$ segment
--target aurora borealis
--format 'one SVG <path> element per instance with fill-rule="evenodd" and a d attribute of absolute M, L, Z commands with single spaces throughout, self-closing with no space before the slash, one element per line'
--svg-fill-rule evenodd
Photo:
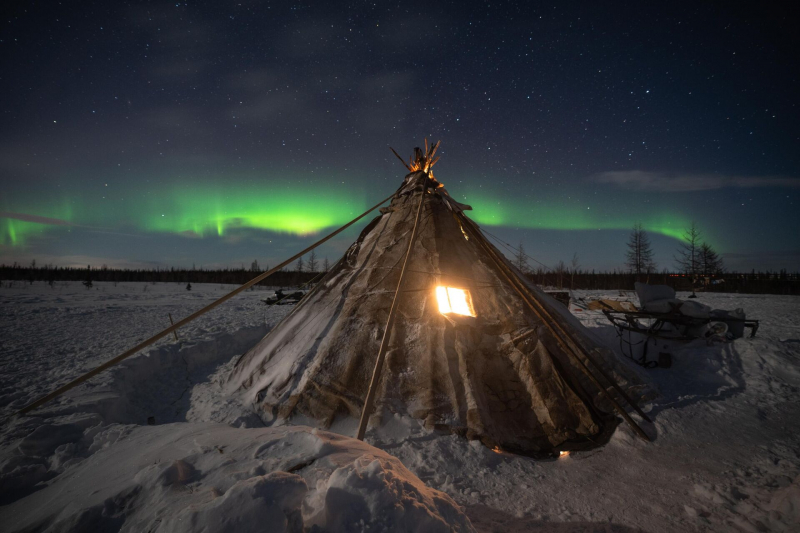
<path fill-rule="evenodd" d="M 311 242 L 316 235 L 343 224 L 400 186 L 404 171 L 387 147 L 406 155 L 425 138 L 443 140 L 436 174 L 454 197 L 475 207 L 470 216 L 508 243 L 522 242 L 533 257 L 547 265 L 579 255 L 583 268 L 621 268 L 628 231 L 638 221 L 652 234 L 658 268 L 671 268 L 678 238 L 693 220 L 732 268 L 799 269 L 800 170 L 796 12 L 765 6 L 732 9 L 683 3 L 615 8 L 588 3 L 561 7 L 508 2 L 338 6 L 331 4 L 130 5 L 83 2 L 80 8 L 21 2 L 2 21 L 3 122 L 0 126 L 0 262 L 133 266 L 232 266 L 275 263 Z M 319 253 L 335 261 L 363 226 L 364 220 Z"/>

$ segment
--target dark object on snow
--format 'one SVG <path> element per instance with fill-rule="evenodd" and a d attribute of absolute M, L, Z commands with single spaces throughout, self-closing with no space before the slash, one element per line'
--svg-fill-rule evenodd
<path fill-rule="evenodd" d="M 626 354 L 623 348 L 623 354 L 646 368 L 657 366 L 655 361 L 647 362 L 647 344 L 652 339 L 660 339 L 676 341 L 688 341 L 704 337 L 709 342 L 716 340 L 724 341 L 743 337 L 745 328 L 751 328 L 750 338 L 755 337 L 759 324 L 759 320 L 747 320 L 742 308 L 732 311 L 713 309 L 698 302 L 680 300 L 676 298 L 674 289 L 664 285 L 649 285 L 642 283 L 636 283 L 636 290 L 639 298 L 641 309 L 634 312 L 603 310 L 604 314 L 616 329 L 621 344 L 628 344 L 630 354 Z M 633 346 L 644 343 L 642 356 L 637 359 L 633 357 Z M 641 334 L 646 338 L 635 343 L 630 340 L 630 332 Z M 624 330 L 629 332 L 627 342 L 623 336 Z"/>
<path fill-rule="evenodd" d="M 147 418 L 147 424 L 152 426 L 156 424 L 155 421 L 155 417 L 153 416 L 151 416 Z"/>
<path fill-rule="evenodd" d="M 569 307 L 570 295 L 569 291 L 553 290 L 545 290 L 543 291 L 552 297 L 557 301 L 563 304 L 567 307 Z"/>
<path fill-rule="evenodd" d="M 187 283 L 186 289 L 187 291 L 191 291 L 191 283 Z"/>
<path fill-rule="evenodd" d="M 274 296 L 263 300 L 266 305 L 293 305 L 298 303 L 305 295 L 308 292 L 304 290 L 298 290 L 288 294 L 284 293 L 283 290 L 277 290 Z"/>
<path fill-rule="evenodd" d="M 671 354 L 667 352 L 660 352 L 658 355 L 658 367 L 667 368 L 671 367 L 672 361 Z"/>

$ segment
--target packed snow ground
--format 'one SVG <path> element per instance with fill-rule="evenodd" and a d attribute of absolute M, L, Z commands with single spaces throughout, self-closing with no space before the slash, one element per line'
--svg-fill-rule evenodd
<path fill-rule="evenodd" d="M 645 408 L 654 424 L 638 420 L 655 441 L 646 444 L 621 423 L 608 446 L 548 462 L 493 452 L 475 442 L 427 431 L 412 419 L 388 418 L 380 429 L 370 431 L 366 441 L 400 460 L 411 473 L 379 450 L 325 433 L 264 427 L 250 410 L 222 396 L 219 385 L 237 358 L 292 309 L 260 302 L 271 290 L 248 291 L 178 332 L 180 342 L 171 337 L 25 418 L 4 422 L 0 436 L 0 523 L 28 527 L 42 502 L 57 494 L 45 509 L 61 512 L 56 531 L 98 523 L 135 530 L 148 524 L 166 529 L 227 516 L 249 516 L 260 524 L 275 519 L 287 528 L 315 524 L 334 529 L 364 521 L 382 528 L 404 529 L 410 516 L 434 529 L 444 520 L 468 530 L 460 512 L 440 490 L 462 506 L 478 531 L 791 531 L 800 529 L 800 297 L 700 293 L 698 300 L 715 308 L 744 308 L 749 317 L 762 320 L 757 338 L 709 346 L 702 342 L 649 348 L 672 353 L 673 367 L 647 371 L 662 394 Z M 181 284 L 99 283 L 90 291 L 78 283 L 4 285 L 0 292 L 0 415 L 4 419 L 35 398 L 135 344 L 169 324 L 168 312 L 178 320 L 222 295 L 233 287 L 196 284 L 190 292 Z M 620 343 L 600 312 L 574 312 L 617 352 Z M 86 479 L 103 481 L 100 493 L 86 494 Z M 143 461 L 156 465 L 133 476 L 123 474 Z M 332 429 L 352 436 L 355 421 Z M 265 440 L 273 443 L 266 453 L 254 452 Z M 122 474 L 103 480 L 113 464 Z M 350 514 L 337 512 L 341 506 L 358 510 Z M 616 292 L 588 294 L 621 298 Z M 404 510 L 390 516 L 388 508 Z"/>

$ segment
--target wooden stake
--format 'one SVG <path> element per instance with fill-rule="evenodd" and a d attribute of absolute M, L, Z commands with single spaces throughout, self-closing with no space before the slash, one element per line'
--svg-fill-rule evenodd
<path fill-rule="evenodd" d="M 406 169 L 410 171 L 411 171 L 411 169 L 407 163 L 404 160 L 394 149 L 390 147 L 390 149 L 394 154 L 401 162 Z"/>
<path fill-rule="evenodd" d="M 356 438 L 359 440 L 363 440 L 367 427 L 368 420 L 373 408 L 374 398 L 380 379 L 381 372 L 395 319 L 407 264 L 416 235 L 423 201 L 426 196 L 428 176 L 424 176 L 424 186 L 421 192 L 413 228 L 395 293 L 387 320 L 375 365 L 365 401 L 363 406 Z"/>
<path fill-rule="evenodd" d="M 170 312 L 168 314 L 171 325 L 174 326 L 174 322 Z M 176 330 L 173 330 L 173 334 L 176 342 L 180 340 L 178 338 L 177 335 Z"/>
<path fill-rule="evenodd" d="M 192 321 L 274 273 L 340 233 L 393 197 L 394 193 L 335 231 L 268 271 L 263 273 L 229 293 L 139 344 L 48 394 L 40 398 L 18 411 L 17 415 L 25 414 L 57 397 L 83 382 L 120 362 Z"/>

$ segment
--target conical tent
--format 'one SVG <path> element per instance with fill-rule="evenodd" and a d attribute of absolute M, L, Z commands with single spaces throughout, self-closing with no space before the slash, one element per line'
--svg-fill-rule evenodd
<path fill-rule="evenodd" d="M 408 174 L 388 207 L 364 229 L 345 255 L 293 312 L 238 361 L 229 379 L 229 388 L 255 406 L 266 423 L 300 421 L 326 428 L 343 417 L 360 417 L 407 250 L 403 287 L 398 294 L 397 317 L 389 333 L 386 361 L 376 386 L 373 425 L 390 412 L 424 420 L 426 426 L 449 430 L 511 452 L 535 455 L 601 443 L 617 424 L 602 375 L 612 379 L 632 396 L 641 397 L 645 388 L 635 371 L 600 347 L 566 308 L 526 281 L 462 213 L 470 207 L 456 203 L 424 168 Z M 580 360 L 569 352 L 569 345 L 588 355 Z M 591 377 L 583 366 L 590 353 L 593 364 Z M 416 238 L 408 248 L 417 219 Z"/>

